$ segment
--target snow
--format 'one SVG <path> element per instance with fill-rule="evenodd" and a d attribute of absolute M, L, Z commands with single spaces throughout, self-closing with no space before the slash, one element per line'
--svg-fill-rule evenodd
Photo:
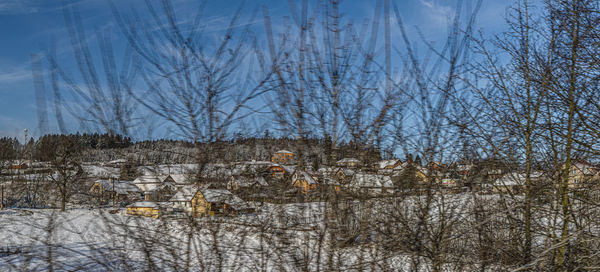
<path fill-rule="evenodd" d="M 502 177 L 495 180 L 493 184 L 495 186 L 518 186 L 523 185 L 525 184 L 526 176 L 524 173 L 519 173 L 511 172 L 513 173 L 508 173 L 506 174 Z M 533 179 L 537 179 L 543 176 L 541 172 L 532 172 L 529 176 Z"/>
<path fill-rule="evenodd" d="M 136 178 L 133 182 L 135 184 L 155 183 L 162 183 L 168 177 L 165 175 L 144 175 Z"/>
<path fill-rule="evenodd" d="M 201 193 L 206 200 L 211 203 L 224 203 L 228 205 L 237 210 L 241 210 L 249 208 L 245 201 L 241 199 L 227 190 L 221 189 L 201 189 Z"/>
<path fill-rule="evenodd" d="M 396 165 L 396 164 L 401 161 L 397 159 L 393 159 L 389 160 L 384 160 L 377 162 L 379 169 L 382 169 Z"/>
<path fill-rule="evenodd" d="M 83 165 L 82 167 L 84 171 L 88 176 L 93 177 L 115 178 L 118 179 L 120 176 L 120 169 L 118 168 L 110 167 L 106 166 L 90 165 Z"/>
<path fill-rule="evenodd" d="M 169 202 L 187 202 L 191 201 L 194 196 L 197 192 L 198 191 L 198 187 L 194 185 L 188 185 L 180 188 L 169 200 Z"/>
<path fill-rule="evenodd" d="M 99 183 L 102 188 L 106 191 L 113 191 L 117 193 L 118 194 L 126 194 L 130 192 L 134 192 L 135 193 L 140 192 L 139 188 L 129 181 L 109 180 L 97 180 L 96 183 Z"/>
<path fill-rule="evenodd" d="M 190 179 L 190 175 L 182 174 L 170 174 L 169 176 L 172 178 L 175 183 L 179 185 L 180 184 L 185 184 L 189 183 Z"/>
<path fill-rule="evenodd" d="M 339 163 L 360 163 L 360 161 L 358 159 L 354 158 L 344 158 L 336 162 Z"/>
<path fill-rule="evenodd" d="M 355 174 L 350 182 L 350 186 L 358 187 L 381 188 L 393 188 L 394 186 L 389 176 L 362 173 Z"/>
<path fill-rule="evenodd" d="M 391 239 L 370 231 L 366 237 L 357 236 L 355 240 L 361 244 L 342 247 L 333 246 L 337 239 L 330 235 L 330 225 L 325 222 L 329 202 L 258 205 L 255 216 L 200 218 L 192 220 L 184 218 L 162 218 L 158 219 L 126 215 L 124 209 L 114 214 L 102 209 L 73 209 L 62 212 L 48 209 L 0 211 L 0 245 L 9 249 L 6 254 L 0 253 L 0 271 L 65 271 L 184 271 L 188 262 L 192 271 L 431 271 L 428 260 L 418 256 L 419 267 L 414 268 L 414 255 L 402 250 L 386 250 L 377 247 L 378 239 Z M 483 200 L 496 207 L 495 202 L 501 200 L 499 195 L 456 194 L 456 195 L 433 195 L 427 216 L 433 231 L 437 231 L 436 224 L 441 218 L 451 223 L 445 231 L 459 245 L 459 241 L 467 241 L 475 234 L 469 222 L 476 220 L 468 215 L 476 200 Z M 380 198 L 369 201 L 355 201 L 351 203 L 358 210 L 368 209 L 365 220 L 391 218 L 401 212 L 408 219 L 419 216 L 423 206 L 417 203 L 429 203 L 425 196 L 410 196 L 401 198 Z M 448 252 L 448 260 L 470 257 L 468 252 Z M 385 225 L 387 231 L 397 228 L 412 228 L 412 225 L 401 226 Z M 460 266 L 459 270 L 474 271 L 476 267 Z M 544 242 L 543 238 L 535 237 L 536 245 Z M 451 264 L 442 271 L 453 271 Z M 368 227 L 383 227 L 374 222 Z M 502 270 L 492 266 L 490 271 Z M 426 246 L 428 241 L 423 239 Z"/>
<path fill-rule="evenodd" d="M 132 204 L 128 205 L 128 207 L 133 207 L 140 208 L 144 207 L 151 208 L 158 208 L 161 206 L 158 202 L 146 201 L 140 201 Z"/>
<path fill-rule="evenodd" d="M 187 174 L 196 173 L 198 165 L 196 164 L 160 164 L 162 165 L 150 166 L 142 166 L 138 167 L 138 171 L 143 175 L 159 175 L 180 174 Z"/>

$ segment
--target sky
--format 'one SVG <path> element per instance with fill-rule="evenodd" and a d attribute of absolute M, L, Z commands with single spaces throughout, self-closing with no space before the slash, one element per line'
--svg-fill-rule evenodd
<path fill-rule="evenodd" d="M 30 136 L 39 137 L 41 132 L 38 127 L 37 106 L 31 64 L 32 56 L 40 53 L 49 48 L 55 47 L 58 57 L 68 62 L 74 62 L 62 11 L 63 3 L 69 7 L 77 7 L 81 13 L 85 31 L 91 33 L 108 29 L 111 33 L 117 48 L 124 41 L 119 35 L 120 31 L 117 26 L 107 0 L 51 1 L 38 0 L 0 0 L 0 81 L 0 137 L 7 136 L 23 140 L 23 129 L 28 128 Z M 402 18 L 409 30 L 414 34 L 417 26 L 427 39 L 433 41 L 444 38 L 450 18 L 455 11 L 455 0 L 390 0 L 398 6 Z M 511 1 L 483 0 L 476 27 L 488 35 L 500 32 L 504 27 L 507 8 Z M 206 21 L 218 30 L 239 5 L 234 1 L 224 1 L 207 1 L 205 9 Z M 274 0 L 245 1 L 242 15 L 247 17 L 264 6 L 276 22 L 289 14 L 290 9 L 288 1 Z M 342 12 L 348 17 L 359 22 L 373 12 L 376 1 L 358 0 L 347 0 L 343 2 Z M 174 0 L 173 5 L 177 12 L 184 13 L 188 10 L 193 10 L 198 1 Z M 128 10 L 144 6 L 144 0 L 121 0 L 116 2 L 119 9 Z M 47 132 L 57 132 L 56 122 L 50 112 Z M 254 22 L 258 32 L 265 31 L 260 11 Z M 392 31 L 392 40 L 400 39 L 400 34 L 396 31 Z M 77 124 L 70 124 L 70 128 L 78 130 Z M 73 118 L 68 118 L 66 122 L 73 122 Z M 317 1 L 309 1 L 313 5 Z"/>

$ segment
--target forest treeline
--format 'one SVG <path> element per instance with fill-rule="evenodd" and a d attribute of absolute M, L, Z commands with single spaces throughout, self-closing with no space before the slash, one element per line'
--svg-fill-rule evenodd
<path fill-rule="evenodd" d="M 62 142 L 74 145 L 86 154 L 82 159 L 87 162 L 105 162 L 117 159 L 129 159 L 139 164 L 158 163 L 162 164 L 181 163 L 195 163 L 194 143 L 187 140 L 162 139 L 134 141 L 129 137 L 118 134 L 80 133 L 72 134 L 49 134 L 36 139 L 30 138 L 26 144 L 22 144 L 15 138 L 4 137 L 0 139 L 0 148 L 3 155 L 2 160 L 28 159 L 38 161 L 43 161 L 42 148 L 50 143 Z M 235 162 L 256 160 L 268 161 L 273 153 L 279 150 L 284 149 L 294 152 L 299 140 L 286 137 L 274 137 L 267 135 L 260 137 L 243 137 L 239 135 L 231 140 L 221 140 L 208 143 L 200 143 L 206 150 L 210 150 L 209 162 Z M 303 157 L 305 161 L 315 167 L 321 165 L 333 165 L 338 160 L 349 157 L 361 159 L 366 162 L 375 162 L 382 159 L 381 151 L 377 148 L 353 142 L 341 143 L 334 149 L 331 144 L 331 139 L 309 138 L 302 140 L 307 147 Z"/>

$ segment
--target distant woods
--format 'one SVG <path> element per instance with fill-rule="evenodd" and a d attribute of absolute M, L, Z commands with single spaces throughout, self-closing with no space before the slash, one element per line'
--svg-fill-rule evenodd
<path fill-rule="evenodd" d="M 48 147 L 60 143 L 65 143 L 86 152 L 85 161 L 107 161 L 132 156 L 134 161 L 141 163 L 194 163 L 194 145 L 192 141 L 167 139 L 147 140 L 135 142 L 130 138 L 119 134 L 78 133 L 74 134 L 47 134 L 37 140 L 31 139 L 26 144 L 22 144 L 15 138 L 4 137 L 0 139 L 0 160 L 29 159 L 40 161 L 44 160 L 42 151 Z M 234 139 L 202 143 L 206 150 L 213 150 L 208 158 L 212 162 L 216 163 L 240 161 L 261 160 L 270 160 L 271 155 L 278 150 L 282 149 L 295 150 L 298 140 L 290 138 L 277 138 L 266 135 L 262 137 L 250 137 L 246 138 L 239 135 Z M 304 160 L 311 165 L 334 165 L 335 161 L 347 157 L 361 158 L 366 162 L 374 162 L 381 159 L 381 151 L 373 147 L 367 147 L 363 144 L 353 142 L 341 143 L 335 150 L 331 149 L 330 139 L 309 138 L 303 140 L 308 147 L 304 155 Z M 162 155 L 152 155 L 152 153 L 165 153 Z M 135 155 L 128 151 L 135 150 Z"/>

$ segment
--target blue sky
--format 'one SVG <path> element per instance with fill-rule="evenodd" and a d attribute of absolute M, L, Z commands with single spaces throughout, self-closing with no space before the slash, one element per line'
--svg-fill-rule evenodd
<path fill-rule="evenodd" d="M 25 0 L 1 0 L 0 5 L 0 91 L 0 136 L 16 136 L 22 139 L 23 129 L 28 128 L 35 137 L 39 136 L 35 97 L 31 66 L 31 55 L 39 52 L 54 45 L 59 57 L 68 61 L 73 58 L 70 50 L 69 37 L 65 26 L 61 1 Z M 431 40 L 444 39 L 448 21 L 454 11 L 455 1 L 425 0 L 395 0 L 405 23 L 413 33 L 417 25 L 427 38 Z M 122 40 L 119 36 L 119 30 L 115 25 L 113 17 L 106 0 L 81 0 L 79 1 L 67 1 L 67 5 L 76 5 L 81 12 L 84 26 L 88 32 L 92 33 L 98 30 L 109 29 L 114 33 L 113 38 L 117 48 Z M 478 18 L 477 27 L 489 35 L 501 31 L 504 25 L 504 18 L 509 1 L 484 0 Z M 234 12 L 238 5 L 235 1 L 208 1 L 205 12 L 216 28 L 222 22 L 227 22 L 228 16 Z M 289 14 L 289 6 L 287 1 L 274 1 L 246 1 L 243 16 L 247 16 L 258 7 L 263 5 L 268 8 L 271 15 L 276 21 Z M 343 4 L 343 11 L 347 17 L 359 22 L 372 13 L 376 1 L 353 1 L 345 0 Z M 175 0 L 173 3 L 177 11 L 185 12 L 198 1 Z M 123 0 L 118 2 L 118 8 L 125 10 L 145 4 L 140 0 Z M 260 11 L 255 23 L 258 30 L 264 30 Z M 56 132 L 56 125 L 50 112 L 49 132 Z M 398 32 L 392 32 L 392 39 L 399 39 Z M 77 129 L 77 125 L 72 123 L 72 129 Z"/>

